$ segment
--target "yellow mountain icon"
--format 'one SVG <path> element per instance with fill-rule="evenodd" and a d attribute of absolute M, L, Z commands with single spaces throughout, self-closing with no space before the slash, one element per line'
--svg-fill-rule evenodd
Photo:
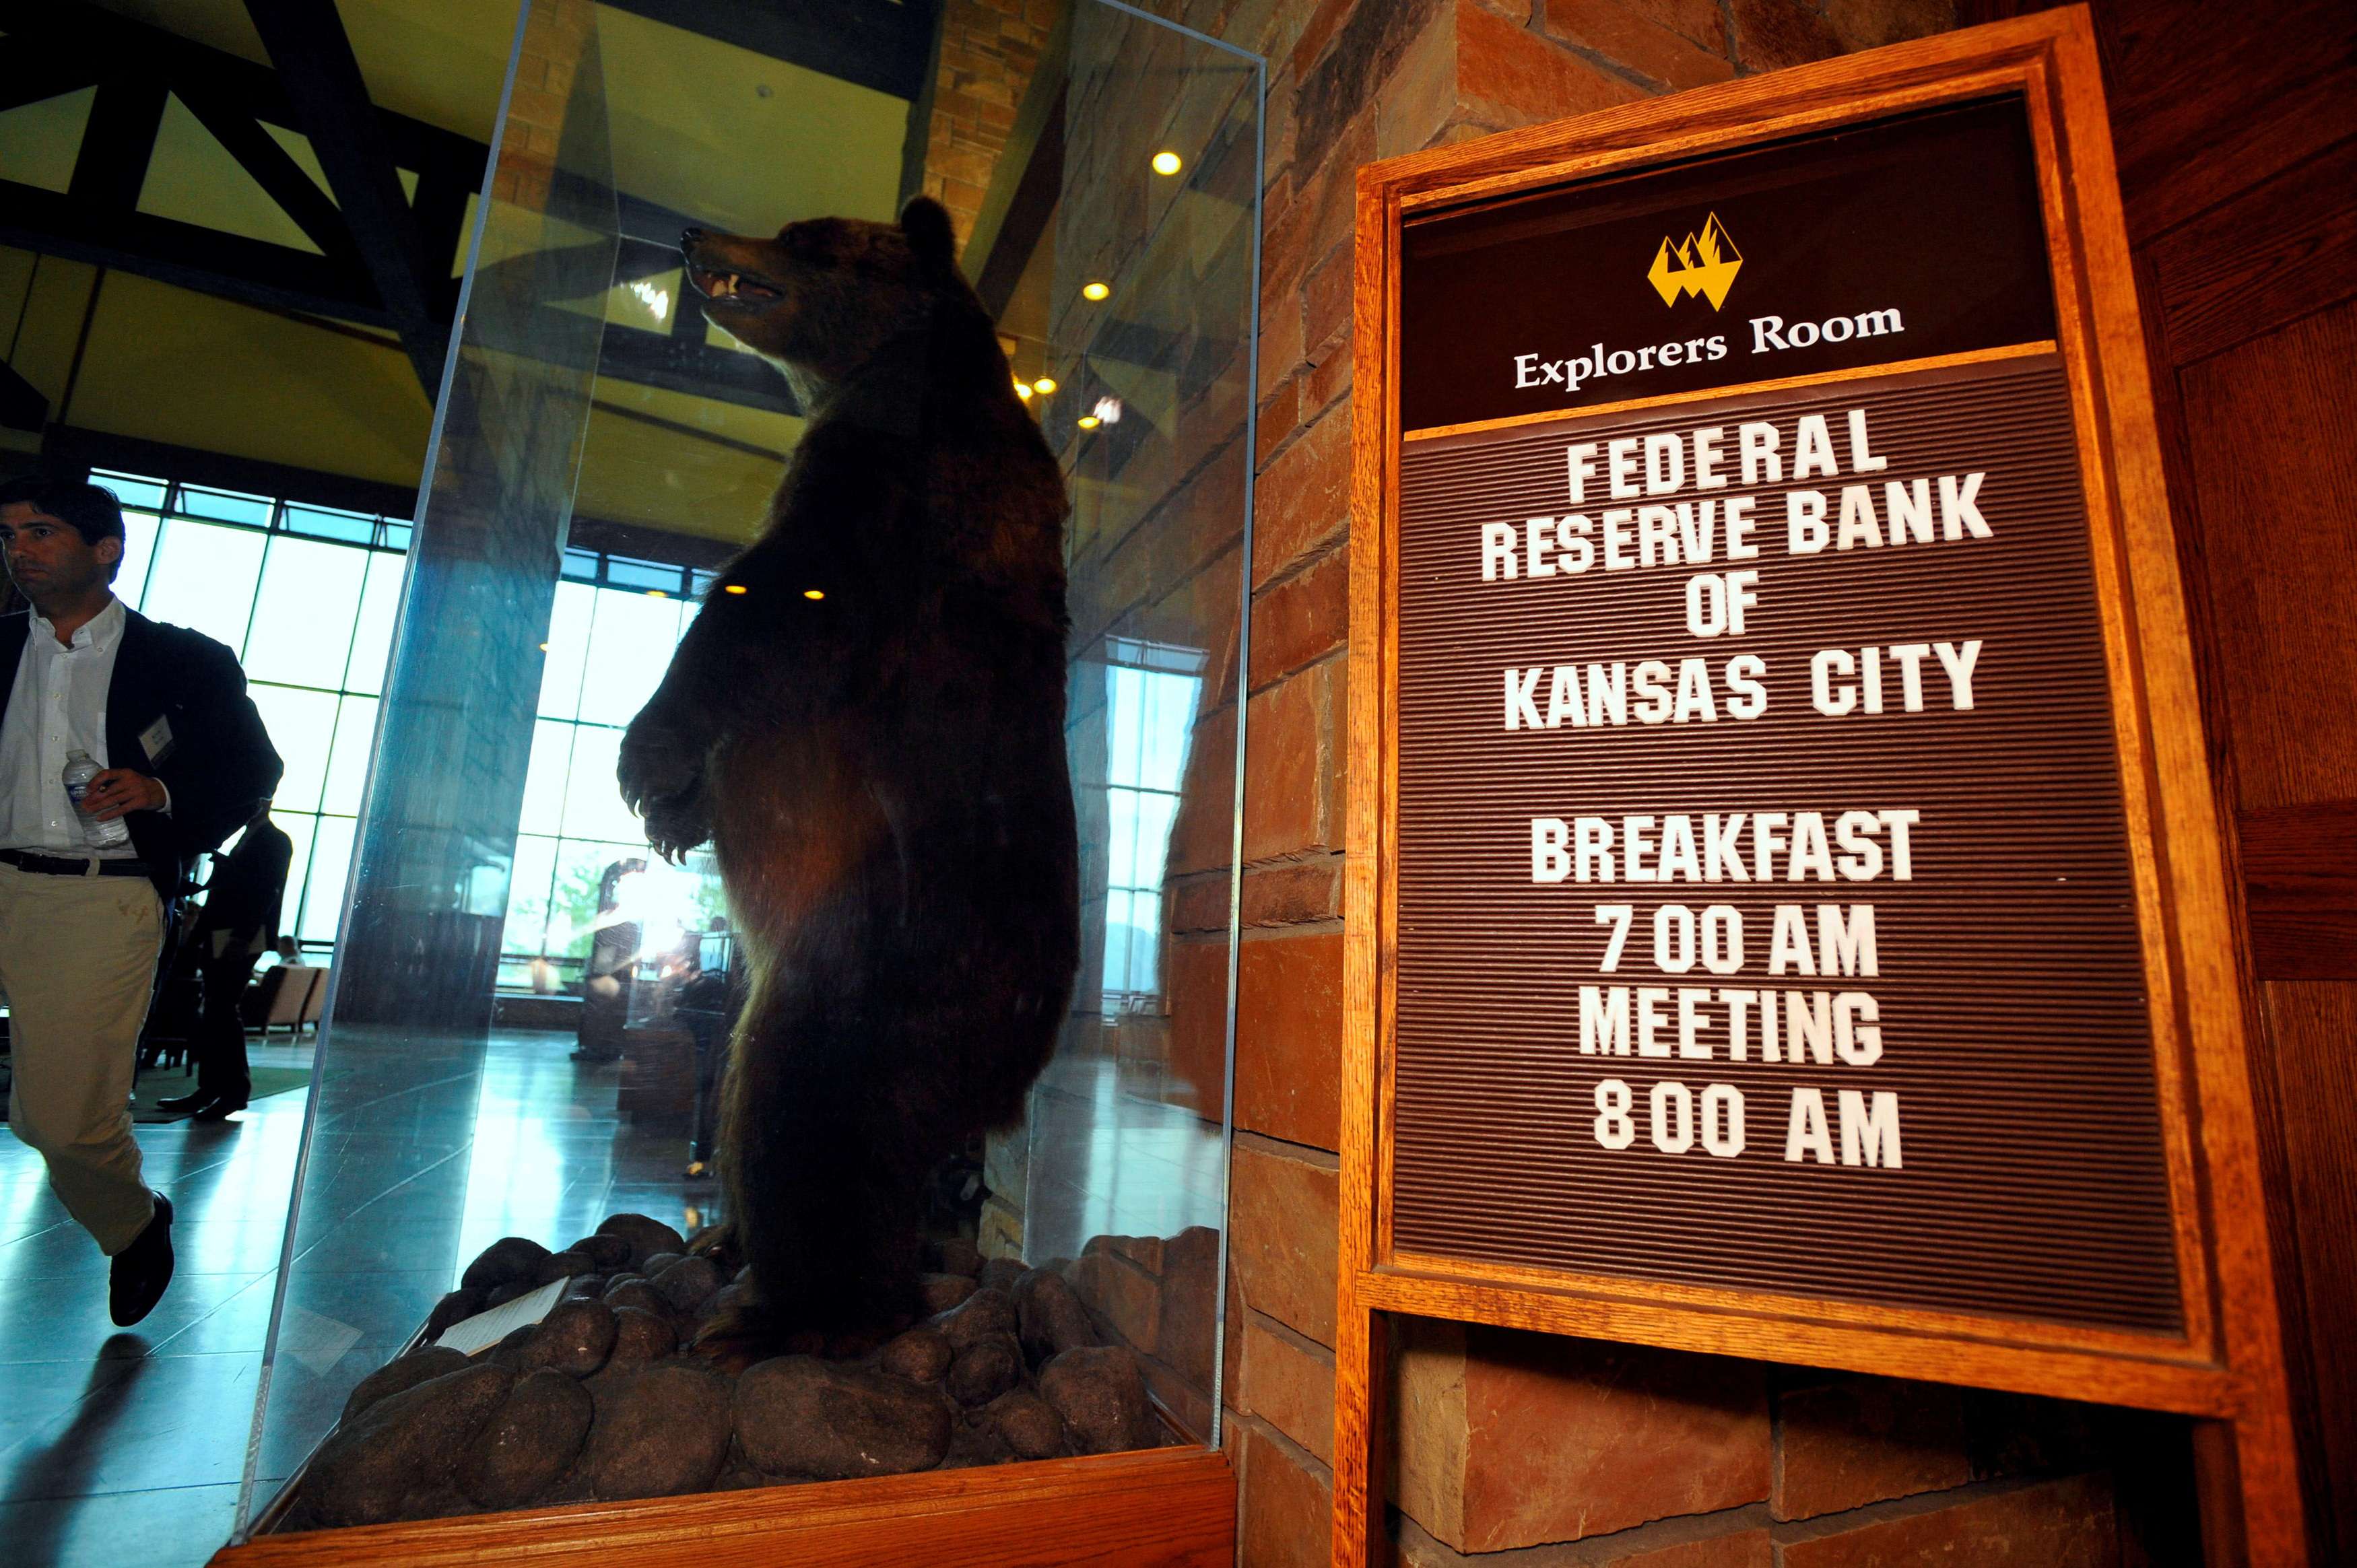
<path fill-rule="evenodd" d="M 1663 240 L 1647 277 L 1666 305 L 1674 305 L 1681 294 L 1694 294 L 1706 298 L 1715 310 L 1720 307 L 1742 263 L 1742 258 L 1713 212 L 1699 235 L 1690 234 L 1674 247 L 1667 237 Z"/>

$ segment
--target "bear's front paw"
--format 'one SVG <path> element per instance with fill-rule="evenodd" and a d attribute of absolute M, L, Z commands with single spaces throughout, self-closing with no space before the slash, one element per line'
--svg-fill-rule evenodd
<path fill-rule="evenodd" d="M 673 863 L 711 836 L 705 799 L 703 755 L 667 726 L 641 723 L 626 733 L 620 751 L 617 776 L 623 800 L 643 818 L 649 844 Z"/>

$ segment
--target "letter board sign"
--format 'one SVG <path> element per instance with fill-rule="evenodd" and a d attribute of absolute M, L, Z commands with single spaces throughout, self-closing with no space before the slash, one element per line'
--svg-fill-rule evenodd
<path fill-rule="evenodd" d="M 2258 1192 L 2228 904 L 2114 175 L 2083 16 L 2038 16 L 1369 166 L 1360 185 L 1350 886 L 1336 1560 L 1362 1550 L 1374 1313 L 1398 1311 L 2173 1410 L 2235 1423 L 2253 1544 L 2297 1529 L 2271 1282 L 2249 1243 Z"/>

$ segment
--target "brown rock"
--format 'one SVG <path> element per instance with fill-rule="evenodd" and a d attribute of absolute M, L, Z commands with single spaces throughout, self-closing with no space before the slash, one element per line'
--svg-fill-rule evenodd
<path fill-rule="evenodd" d="M 616 1342 L 618 1329 L 615 1310 L 600 1301 L 570 1301 L 558 1304 L 538 1326 L 523 1346 L 521 1370 L 527 1373 L 550 1369 L 577 1379 L 590 1375 L 604 1365 Z"/>
<path fill-rule="evenodd" d="M 1017 1390 L 996 1400 L 981 1414 L 1018 1459 L 1036 1460 L 1058 1456 L 1063 1453 L 1067 1436 L 1064 1421 L 1053 1406 L 1029 1391 Z"/>
<path fill-rule="evenodd" d="M 453 1326 L 484 1310 L 487 1291 L 479 1287 L 460 1287 L 444 1295 L 430 1314 L 425 1327 L 425 1337 L 430 1343 Z"/>
<path fill-rule="evenodd" d="M 916 1383 L 934 1383 L 946 1375 L 955 1356 L 954 1348 L 942 1329 L 931 1325 L 921 1325 L 907 1331 L 887 1343 L 879 1354 L 878 1369 Z"/>
<path fill-rule="evenodd" d="M 734 1398 L 736 1440 L 747 1458 L 769 1475 L 844 1479 L 928 1470 L 940 1463 L 949 1448 L 952 1422 L 949 1407 L 936 1392 L 888 1375 L 825 1363 L 811 1357 L 792 1356 L 759 1362 L 739 1377 Z"/>
<path fill-rule="evenodd" d="M 559 1370 L 544 1369 L 521 1377 L 459 1459 L 456 1476 L 458 1487 L 473 1503 L 487 1510 L 523 1507 L 555 1484 L 574 1463 L 591 1427 L 595 1403 L 588 1391 Z"/>
<path fill-rule="evenodd" d="M 485 1360 L 504 1367 L 512 1373 L 521 1373 L 523 1369 L 523 1351 L 537 1331 L 538 1324 L 527 1324 L 513 1329 L 482 1355 Z"/>
<path fill-rule="evenodd" d="M 642 1214 L 626 1213 L 611 1216 L 597 1228 L 597 1234 L 621 1237 L 631 1248 L 630 1263 L 640 1266 L 650 1257 L 663 1253 L 683 1254 L 686 1243 L 683 1237 L 674 1229 Z"/>
<path fill-rule="evenodd" d="M 927 1273 L 920 1276 L 920 1294 L 924 1312 L 929 1316 L 937 1315 L 959 1305 L 976 1291 L 975 1282 L 963 1276 L 943 1273 Z"/>
<path fill-rule="evenodd" d="M 611 1273 L 624 1270 L 631 1263 L 634 1255 L 630 1241 L 621 1235 L 599 1233 L 573 1242 L 565 1251 L 589 1256 L 599 1272 Z"/>
<path fill-rule="evenodd" d="M 632 1279 L 623 1283 L 610 1285 L 602 1299 L 606 1305 L 617 1310 L 626 1307 L 634 1307 L 668 1319 L 673 1315 L 669 1301 L 650 1282 L 643 1279 Z"/>
<path fill-rule="evenodd" d="M 976 1279 L 984 1265 L 982 1255 L 973 1241 L 961 1238 L 950 1238 L 934 1242 L 931 1249 L 933 1265 L 938 1272 Z"/>
<path fill-rule="evenodd" d="M 996 1290 L 978 1289 L 960 1305 L 932 1320 L 952 1347 L 962 1348 L 992 1337 L 1017 1333 L 1020 1319 L 1011 1295 Z"/>
<path fill-rule="evenodd" d="M 1210 1384 L 1218 1301 L 1220 1239 L 1217 1230 L 1193 1226 L 1167 1242 L 1161 1276 L 1160 1308 L 1156 1354 L 1183 1377 L 1207 1388 Z"/>
<path fill-rule="evenodd" d="M 1156 1436 L 1143 1374 L 1134 1353 L 1124 1348 L 1080 1347 L 1060 1352 L 1039 1370 L 1039 1394 L 1060 1413 L 1069 1429 L 1074 1452 L 1080 1454 L 1114 1453 L 1151 1446 Z"/>
<path fill-rule="evenodd" d="M 562 1300 L 586 1299 L 590 1300 L 600 1300 L 611 1283 L 608 1275 L 592 1273 L 571 1277 Z"/>
<path fill-rule="evenodd" d="M 983 1406 L 1017 1387 L 1022 1380 L 1025 1365 L 1022 1348 L 1012 1334 L 1002 1333 L 972 1341 L 959 1348 L 946 1380 L 947 1391 L 961 1404 L 969 1408 Z"/>
<path fill-rule="evenodd" d="M 730 1426 L 730 1397 L 726 1380 L 697 1367 L 673 1361 L 652 1366 L 615 1389 L 610 1398 L 600 1398 L 584 1464 L 587 1477 L 599 1499 L 679 1495 L 704 1489 L 718 1473 L 727 1453 Z"/>
<path fill-rule="evenodd" d="M 468 1366 L 468 1359 L 457 1349 L 430 1347 L 393 1359 L 367 1376 L 350 1391 L 340 1420 L 347 1424 L 377 1402 L 433 1379 Z"/>
<path fill-rule="evenodd" d="M 1034 1362 L 1042 1362 L 1066 1350 L 1096 1346 L 1098 1337 L 1076 1293 L 1061 1274 L 1045 1268 L 1029 1270 L 1017 1280 L 1013 1294 L 1023 1348 Z"/>
<path fill-rule="evenodd" d="M 650 1283 L 676 1311 L 689 1311 L 722 1289 L 724 1280 L 717 1267 L 706 1258 L 690 1257 L 682 1259 L 650 1275 Z"/>
<path fill-rule="evenodd" d="M 530 1289 L 540 1280 L 540 1268 L 552 1254 L 544 1245 L 526 1238 L 509 1236 L 497 1240 L 475 1258 L 463 1273 L 459 1284 L 482 1288 L 490 1291 L 515 1283 Z"/>
<path fill-rule="evenodd" d="M 537 1288 L 535 1283 L 526 1281 L 511 1281 L 490 1287 L 485 1294 L 483 1305 L 487 1309 L 501 1305 Z"/>
<path fill-rule="evenodd" d="M 314 1457 L 305 1483 L 306 1497 L 322 1522 L 336 1527 L 388 1521 L 399 1517 L 409 1497 L 447 1485 L 455 1462 L 471 1436 L 504 1399 L 513 1376 L 497 1365 L 470 1365 L 385 1397 L 332 1435 Z"/>
<path fill-rule="evenodd" d="M 639 1265 L 640 1271 L 651 1280 L 657 1277 L 665 1270 L 676 1263 L 684 1261 L 684 1251 L 664 1251 L 652 1254 L 643 1259 Z"/>
<path fill-rule="evenodd" d="M 624 1306 L 613 1311 L 618 1332 L 607 1364 L 610 1367 L 636 1367 L 669 1357 L 677 1348 L 679 1337 L 670 1319 L 638 1307 Z"/>
<path fill-rule="evenodd" d="M 1028 1269 L 1028 1265 L 1015 1258 L 992 1258 L 983 1264 L 977 1277 L 979 1287 L 1005 1291 L 1011 1294 L 1016 1283 Z"/>
<path fill-rule="evenodd" d="M 592 1274 L 597 1272 L 595 1262 L 587 1254 L 569 1251 L 552 1254 L 542 1262 L 535 1278 L 535 1284 L 544 1284 L 558 1279 L 571 1279 Z"/>

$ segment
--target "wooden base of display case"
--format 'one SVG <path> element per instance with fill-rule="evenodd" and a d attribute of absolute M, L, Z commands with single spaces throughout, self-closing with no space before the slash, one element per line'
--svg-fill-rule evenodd
<path fill-rule="evenodd" d="M 1234 1562 L 1236 1481 L 1220 1452 L 1190 1447 L 616 1503 L 596 1503 L 416 1522 L 266 1536 L 217 1552 L 210 1568 L 318 1568 L 380 1563 L 412 1568 L 469 1568 L 529 1561 L 540 1568 L 627 1563 L 630 1568 L 743 1568 L 788 1563 L 805 1568 L 841 1564 L 947 1565 L 1122 1564 L 1223 1568 Z"/>

